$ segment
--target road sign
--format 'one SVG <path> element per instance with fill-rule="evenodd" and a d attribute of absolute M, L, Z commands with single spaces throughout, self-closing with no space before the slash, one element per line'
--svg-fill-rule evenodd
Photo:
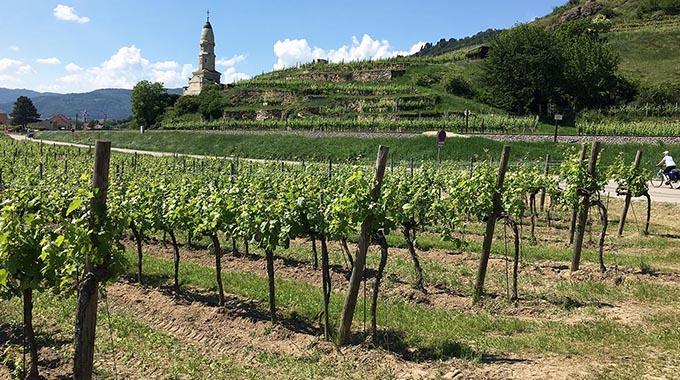
<path fill-rule="evenodd" d="M 554 116 L 554 120 L 556 121 L 560 121 L 563 120 L 563 115 L 559 114 L 555 114 Z"/>
<path fill-rule="evenodd" d="M 437 137 L 438 142 L 442 143 L 444 142 L 446 138 L 446 133 L 443 129 L 438 132 Z"/>

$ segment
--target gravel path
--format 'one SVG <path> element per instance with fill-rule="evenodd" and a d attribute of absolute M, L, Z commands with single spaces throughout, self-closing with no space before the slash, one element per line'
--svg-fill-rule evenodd
<path fill-rule="evenodd" d="M 265 131 L 249 130 L 207 130 L 197 131 L 193 130 L 184 132 L 190 133 L 194 132 L 224 134 L 272 135 L 282 134 L 312 137 L 342 137 L 375 138 L 388 137 L 393 138 L 410 138 L 424 136 L 437 136 L 435 131 L 416 133 L 378 132 L 339 132 L 317 131 L 287 131 L 269 130 Z M 662 141 L 668 144 L 680 144 L 680 136 L 669 136 L 665 137 L 653 136 L 602 136 L 580 135 L 560 135 L 557 142 L 570 143 L 576 143 L 598 141 L 608 144 L 649 143 L 656 143 Z M 553 141 L 554 135 L 504 134 L 457 134 L 449 132 L 448 137 L 480 137 L 498 141 Z"/>
<path fill-rule="evenodd" d="M 650 138 L 632 138 L 620 136 L 559 136 L 558 142 L 572 142 L 577 143 L 598 140 L 602 142 L 614 144 L 621 144 L 635 142 L 656 142 Z M 658 201 L 676 203 L 680 203 L 680 188 L 675 189 L 664 186 L 660 188 L 655 188 L 650 186 L 649 192 L 653 200 Z M 553 136 L 533 135 L 474 135 L 501 141 L 543 141 L 547 140 L 552 141 Z M 348 133 L 296 131 L 291 133 L 298 135 L 329 136 L 356 136 L 366 138 L 384 136 L 387 134 L 374 133 Z M 112 148 L 113 151 L 131 154 L 135 153 L 154 156 L 170 156 L 176 153 L 150 151 L 120 148 Z M 35 142 L 40 141 L 45 144 L 64 145 L 88 148 L 88 145 L 76 144 L 64 142 L 41 140 L 31 140 Z M 615 195 L 616 185 L 612 180 L 606 187 L 605 191 Z M 270 131 L 249 131 L 249 133 L 256 134 L 264 134 L 287 133 L 290 132 Z M 407 138 L 408 137 L 421 136 L 422 134 L 396 134 L 388 134 L 387 135 Z M 26 140 L 25 135 L 13 134 L 8 135 L 15 140 Z M 180 154 L 180 156 L 184 156 L 196 158 L 204 158 L 207 156 L 197 155 Z M 675 138 L 665 138 L 666 142 L 672 142 L 676 141 L 680 144 L 680 137 Z M 244 133 L 233 131 L 215 131 L 215 133 Z M 257 162 L 267 162 L 267 160 L 251 159 L 247 160 Z M 297 162 L 289 161 L 283 161 L 293 164 L 297 164 Z"/>

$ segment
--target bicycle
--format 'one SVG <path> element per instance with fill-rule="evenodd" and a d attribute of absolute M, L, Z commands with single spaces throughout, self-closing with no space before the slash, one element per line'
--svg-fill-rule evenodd
<path fill-rule="evenodd" d="M 664 172 L 664 169 L 660 169 L 657 173 L 650 178 L 650 182 L 652 186 L 656 188 L 660 187 L 665 184 L 669 185 L 671 189 L 675 188 L 672 184 L 679 182 L 677 177 L 673 178 Z"/>

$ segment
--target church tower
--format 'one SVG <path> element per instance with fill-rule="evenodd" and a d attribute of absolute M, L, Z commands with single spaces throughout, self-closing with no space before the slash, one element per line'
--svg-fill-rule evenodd
<path fill-rule="evenodd" d="M 200 48 L 198 70 L 194 72 L 187 87 L 184 87 L 183 95 L 198 95 L 201 91 L 203 85 L 209 83 L 214 83 L 219 84 L 221 74 L 215 70 L 215 61 L 216 57 L 214 51 L 215 43 L 213 30 L 209 20 L 209 10 L 207 19 L 201 33 L 200 42 Z"/>

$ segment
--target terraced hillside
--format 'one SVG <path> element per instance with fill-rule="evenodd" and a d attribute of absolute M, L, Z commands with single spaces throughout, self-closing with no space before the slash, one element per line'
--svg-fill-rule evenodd
<path fill-rule="evenodd" d="M 363 62 L 335 63 L 322 60 L 260 75 L 205 95 L 211 100 L 185 99 L 164 116 L 162 126 L 166 129 L 254 129 L 399 132 L 417 132 L 442 129 L 461 132 L 505 132 L 520 133 L 535 132 L 552 133 L 552 115 L 543 115 L 543 124 L 534 116 L 509 117 L 506 112 L 488 105 L 485 101 L 493 103 L 494 94 L 485 88 L 482 77 L 482 61 L 487 52 L 486 45 L 499 31 L 487 30 L 469 38 L 441 40 L 436 44 L 428 44 L 414 56 Z M 552 28 L 565 22 L 585 18 L 602 27 L 603 35 L 614 53 L 620 57 L 619 71 L 624 78 L 636 85 L 633 107 L 650 106 L 676 110 L 680 85 L 680 51 L 677 42 L 680 38 L 680 1 L 570 0 L 550 14 L 533 22 Z M 573 126 L 576 118 L 570 116 L 564 123 Z"/>
<path fill-rule="evenodd" d="M 402 57 L 374 62 L 359 62 L 334 64 L 322 61 L 265 74 L 231 85 L 219 94 L 223 107 L 220 121 L 213 126 L 231 126 L 243 128 L 261 126 L 290 129 L 308 129 L 321 128 L 334 130 L 353 129 L 369 129 L 407 131 L 432 130 L 446 126 L 450 129 L 467 129 L 491 131 L 515 129 L 530 130 L 536 127 L 536 120 L 532 117 L 515 118 L 499 117 L 503 112 L 471 98 L 473 84 L 465 78 L 476 78 L 479 68 L 475 60 L 480 48 L 473 48 L 436 57 L 422 58 Z M 165 128 L 190 128 L 197 123 L 196 115 L 173 113 L 164 124 Z M 471 111 L 466 119 L 465 109 Z"/>

